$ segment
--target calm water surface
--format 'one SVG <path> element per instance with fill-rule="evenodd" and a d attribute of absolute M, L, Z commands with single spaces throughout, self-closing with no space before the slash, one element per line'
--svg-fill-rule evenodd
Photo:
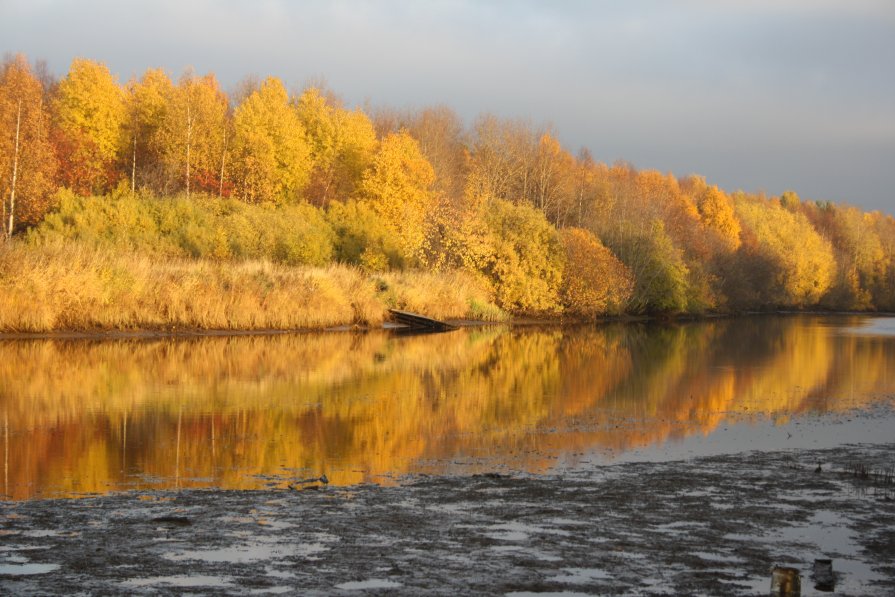
<path fill-rule="evenodd" d="M 325 474 L 333 484 L 396 483 L 406 473 L 466 474 L 484 471 L 519 471 L 536 474 L 606 462 L 665 459 L 745 450 L 821 447 L 856 442 L 890 442 L 895 435 L 895 320 L 880 317 L 761 317 L 680 324 L 624 324 L 567 328 L 481 328 L 436 335 L 403 336 L 385 332 L 187 339 L 100 341 L 32 340 L 0 341 L 0 411 L 4 460 L 2 494 L 16 500 L 128 490 L 187 487 L 260 488 Z"/>

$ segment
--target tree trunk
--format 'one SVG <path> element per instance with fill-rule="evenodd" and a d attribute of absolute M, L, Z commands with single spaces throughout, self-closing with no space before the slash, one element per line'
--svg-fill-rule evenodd
<path fill-rule="evenodd" d="M 224 130 L 223 147 L 221 165 L 220 173 L 219 186 L 219 198 L 222 198 L 223 185 L 224 177 L 224 172 L 226 155 L 227 145 L 227 134 L 226 129 Z"/>
<path fill-rule="evenodd" d="M 12 237 L 14 226 L 15 198 L 19 151 L 20 125 L 21 123 L 21 106 L 22 102 L 20 98 L 17 107 L 17 121 L 15 139 L 15 145 L 11 186 L 11 190 L 9 206 L 9 214 L 7 234 L 8 239 Z"/>
<path fill-rule="evenodd" d="M 135 182 L 136 160 L 136 155 L 137 137 L 135 132 L 133 139 L 133 143 L 132 166 L 132 187 L 131 191 L 133 196 L 135 193 Z"/>
<path fill-rule="evenodd" d="M 187 107 L 187 134 L 186 157 L 186 190 L 187 198 L 190 199 L 190 160 L 191 140 L 192 128 L 193 124 L 191 111 L 191 107 L 188 102 Z"/>

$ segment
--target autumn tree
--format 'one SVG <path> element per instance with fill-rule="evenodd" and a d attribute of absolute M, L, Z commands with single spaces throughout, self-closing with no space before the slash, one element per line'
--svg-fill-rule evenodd
<path fill-rule="evenodd" d="M 55 169 L 55 160 L 49 138 L 50 119 L 41 83 L 33 74 L 24 55 L 17 55 L 0 65 L 0 154 L 0 200 L 2 204 L 2 217 L 0 228 L 9 238 L 20 223 L 33 224 L 37 222 L 48 207 Z"/>
<path fill-rule="evenodd" d="M 469 170 L 466 187 L 467 196 L 481 200 L 498 199 L 517 201 L 529 196 L 532 169 L 537 151 L 538 134 L 524 121 L 500 119 L 492 115 L 483 115 L 477 119 L 473 126 Z"/>
<path fill-rule="evenodd" d="M 435 177 L 432 167 L 421 153 L 418 143 L 408 134 L 404 131 L 388 135 L 382 140 L 379 150 L 364 175 L 358 191 L 358 197 L 372 208 L 400 238 L 403 253 L 408 262 L 420 263 L 424 261 L 427 238 L 430 228 L 429 214 L 434 202 L 433 184 Z"/>
<path fill-rule="evenodd" d="M 716 186 L 709 186 L 705 185 L 695 198 L 701 221 L 711 230 L 716 232 L 728 250 L 736 250 L 741 244 L 740 234 L 741 228 L 734 209 L 733 202 L 729 196 Z"/>
<path fill-rule="evenodd" d="M 469 203 L 467 209 L 455 222 L 445 243 L 449 250 L 448 264 L 480 275 L 493 289 L 496 301 L 503 308 L 512 312 L 535 313 L 557 312 L 560 308 L 559 295 L 565 256 L 557 231 L 547 220 L 543 213 L 528 204 L 515 204 L 497 198 Z"/>
<path fill-rule="evenodd" d="M 754 287 L 758 294 L 757 299 L 763 305 L 804 307 L 817 304 L 831 286 L 836 266 L 833 250 L 830 242 L 821 236 L 802 213 L 789 211 L 778 202 L 742 196 L 736 198 L 736 212 L 743 225 L 744 241 L 740 251 L 755 269 L 743 266 L 737 274 L 748 279 L 745 283 Z M 735 292 L 730 292 L 729 297 L 734 298 Z"/>
<path fill-rule="evenodd" d="M 466 193 L 471 197 L 504 199 L 516 202 L 525 202 L 545 213 L 550 221 L 559 226 L 568 224 L 576 209 L 576 194 L 580 189 L 576 187 L 576 162 L 549 130 L 537 129 L 524 121 L 500 119 L 487 115 L 477 120 L 474 126 Z"/>
<path fill-rule="evenodd" d="M 798 211 L 801 206 L 801 199 L 796 192 L 788 190 L 783 192 L 779 198 L 779 202 L 780 206 L 789 211 L 793 212 Z"/>
<path fill-rule="evenodd" d="M 407 130 L 419 142 L 421 150 L 436 172 L 436 190 L 441 198 L 453 202 L 462 196 L 467 167 L 464 129 L 460 117 L 449 107 L 441 105 L 422 108 L 410 118 L 407 124 Z"/>
<path fill-rule="evenodd" d="M 590 152 L 586 149 L 582 149 L 577 157 L 572 176 L 572 207 L 567 219 L 568 224 L 577 227 L 583 227 L 590 223 L 605 221 L 613 206 L 613 197 L 608 180 L 606 165 L 595 162 Z"/>
<path fill-rule="evenodd" d="M 873 287 L 873 303 L 879 310 L 895 311 L 895 217 L 876 212 L 865 215 L 868 224 L 878 237 L 884 253 L 883 262 L 883 275 Z"/>
<path fill-rule="evenodd" d="M 593 317 L 601 315 L 621 313 L 630 299 L 634 288 L 634 277 L 630 270 L 620 261 L 589 231 L 578 228 L 567 228 L 560 231 L 566 258 L 560 293 L 562 304 L 566 312 L 578 316 Z"/>
<path fill-rule="evenodd" d="M 837 206 L 827 202 L 819 205 L 812 202 L 803 202 L 800 208 L 820 233 L 831 242 L 835 257 L 836 269 L 832 286 L 823 300 L 824 305 L 834 308 L 853 310 L 866 310 L 875 308 L 875 291 L 885 277 L 886 265 L 886 253 L 871 215 L 849 206 Z"/>
<path fill-rule="evenodd" d="M 167 115 L 168 106 L 173 94 L 174 87 L 168 75 L 162 69 L 148 69 L 139 80 L 132 80 L 127 84 L 126 109 L 122 162 L 123 169 L 129 174 L 132 192 L 139 186 L 146 185 L 160 190 L 164 183 L 164 166 L 161 134 Z"/>
<path fill-rule="evenodd" d="M 289 103 L 288 95 L 282 83 L 277 78 L 268 78 L 257 90 L 251 93 L 235 111 L 233 148 L 234 158 L 233 174 L 238 196 L 247 202 L 273 201 L 282 202 L 296 199 L 308 180 L 311 164 L 303 126 Z"/>
<path fill-rule="evenodd" d="M 109 190 L 114 184 L 118 176 L 115 166 L 121 152 L 122 140 L 122 128 L 126 118 L 124 92 L 106 66 L 101 63 L 79 58 L 72 61 L 68 74 L 59 83 L 53 108 L 58 131 L 57 150 L 60 160 L 60 171 L 62 183 L 82 194 L 100 194 Z"/>
<path fill-rule="evenodd" d="M 690 288 L 688 283 L 690 272 L 681 249 L 677 247 L 667 231 L 663 221 L 656 219 L 648 229 L 633 229 L 621 232 L 610 246 L 619 259 L 632 271 L 635 279 L 634 291 L 629 303 L 631 311 L 641 313 L 679 313 L 690 309 Z"/>
<path fill-rule="evenodd" d="M 309 185 L 306 191 L 309 201 L 318 205 L 327 205 L 332 199 L 345 200 L 354 193 L 366 168 L 370 165 L 377 145 L 376 135 L 371 120 L 361 110 L 347 110 L 338 105 L 318 88 L 310 87 L 300 96 L 295 107 L 298 117 L 306 131 L 312 165 Z"/>
<path fill-rule="evenodd" d="M 424 156 L 432 166 L 435 173 L 435 182 L 433 188 L 435 200 L 430 212 L 430 231 L 425 260 L 430 267 L 438 268 L 445 264 L 449 251 L 444 241 L 449 237 L 448 231 L 461 216 L 470 198 L 465 195 L 468 159 L 463 125 L 456 113 L 446 106 L 435 106 L 416 110 L 398 110 L 391 108 L 380 108 L 374 112 L 373 119 L 377 134 L 384 136 L 404 130 L 416 139 Z"/>
<path fill-rule="evenodd" d="M 544 133 L 539 138 L 534 163 L 532 164 L 531 181 L 526 199 L 547 215 L 548 219 L 556 225 L 561 227 L 567 224 L 575 209 L 575 160 L 568 152 L 564 150 L 557 139 L 549 133 Z"/>
<path fill-rule="evenodd" d="M 585 223 L 633 273 L 636 282 L 630 308 L 637 312 L 668 312 L 693 311 L 715 307 L 719 301 L 712 286 L 713 278 L 707 267 L 709 249 L 695 203 L 682 189 L 675 177 L 655 171 L 638 171 L 620 162 L 607 169 L 595 169 L 593 175 L 598 179 L 591 184 L 605 185 L 605 190 L 594 196 L 598 203 L 589 209 L 591 215 Z"/>
<path fill-rule="evenodd" d="M 192 71 L 186 71 L 173 90 L 158 137 L 168 179 L 165 186 L 166 193 L 183 188 L 188 196 L 195 189 L 216 193 L 221 185 L 221 167 L 225 156 L 228 104 L 226 96 L 220 89 L 216 79 L 212 73 L 198 78 Z"/>

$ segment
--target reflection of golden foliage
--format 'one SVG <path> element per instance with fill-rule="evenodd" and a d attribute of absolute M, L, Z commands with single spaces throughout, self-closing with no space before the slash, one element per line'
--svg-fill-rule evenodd
<path fill-rule="evenodd" d="M 484 457 L 539 471 L 552 465 L 551 455 L 603 448 L 619 451 L 698 431 L 707 433 L 737 413 L 783 416 L 812 409 L 837 410 L 863 406 L 893 389 L 885 371 L 895 366 L 893 344 L 881 338 L 842 335 L 810 318 L 764 319 L 679 325 L 620 325 L 566 329 L 470 329 L 450 334 L 400 337 L 383 333 L 294 335 L 98 342 L 49 340 L 0 342 L 0 415 L 9 449 L 4 491 L 19 500 L 48 490 L 70 494 L 147 485 L 126 472 L 174 480 L 176 486 L 213 483 L 222 487 L 251 488 L 264 484 L 256 475 L 294 474 L 301 477 L 325 473 L 336 483 L 354 483 L 413 470 L 441 470 L 455 457 Z"/>

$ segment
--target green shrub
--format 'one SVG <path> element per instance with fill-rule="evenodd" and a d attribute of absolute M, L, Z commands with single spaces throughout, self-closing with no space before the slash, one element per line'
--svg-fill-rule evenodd
<path fill-rule="evenodd" d="M 341 262 L 359 265 L 368 271 L 382 272 L 391 269 L 403 269 L 406 263 L 401 247 L 401 238 L 367 202 L 353 200 L 346 203 L 333 202 L 328 210 L 327 217 L 335 233 L 335 256 Z"/>
<path fill-rule="evenodd" d="M 249 205 L 236 200 L 202 196 L 162 198 L 124 193 L 100 197 L 81 197 L 62 189 L 57 198 L 57 209 L 48 215 L 42 224 L 29 233 L 29 243 L 44 244 L 65 240 L 73 240 L 98 248 L 114 248 L 132 250 L 165 256 L 219 259 L 265 259 L 289 265 L 325 265 L 333 259 L 334 233 L 320 210 L 305 203 L 275 207 L 271 204 Z"/>

